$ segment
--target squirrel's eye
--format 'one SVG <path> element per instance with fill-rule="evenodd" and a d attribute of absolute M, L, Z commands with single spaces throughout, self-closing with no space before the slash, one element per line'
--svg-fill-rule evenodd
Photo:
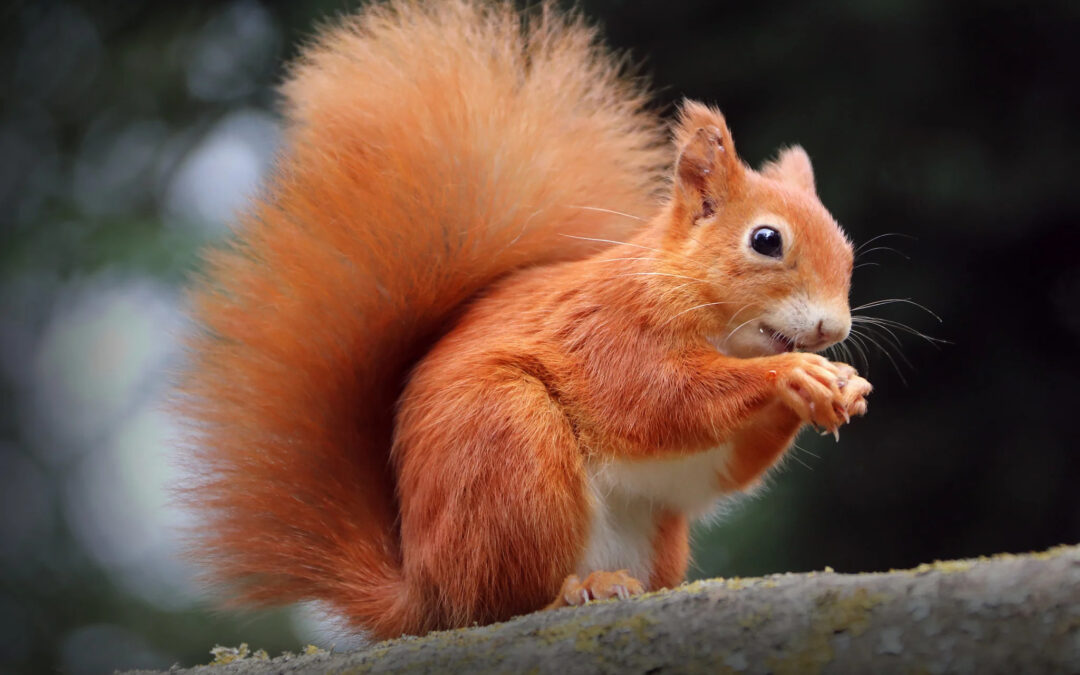
<path fill-rule="evenodd" d="M 775 228 L 768 226 L 760 226 L 753 230 L 750 236 L 750 244 L 754 251 L 765 256 L 776 258 L 782 258 L 783 250 L 781 235 Z"/>

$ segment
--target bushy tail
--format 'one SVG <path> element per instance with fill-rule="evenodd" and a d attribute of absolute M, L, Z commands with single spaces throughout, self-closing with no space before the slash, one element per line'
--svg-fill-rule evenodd
<path fill-rule="evenodd" d="M 381 637 L 425 629 L 422 609 L 411 604 L 401 574 L 393 475 L 388 464 L 395 400 L 409 370 L 462 303 L 484 286 L 515 268 L 582 256 L 597 244 L 563 235 L 622 240 L 638 223 L 610 212 L 649 216 L 664 162 L 663 131 L 637 85 L 620 74 L 622 64 L 597 45 L 592 29 L 544 7 L 525 20 L 507 6 L 464 0 L 435 3 L 396 2 L 371 9 L 322 35 L 301 57 L 284 88 L 288 121 L 284 150 L 266 187 L 228 245 L 210 253 L 206 277 L 193 292 L 193 313 L 202 330 L 190 340 L 191 364 L 181 388 L 182 407 L 192 423 L 192 463 L 199 476 L 184 494 L 201 521 L 194 550 L 214 578 L 245 604 L 273 604 L 309 599 L 326 601 L 358 627 Z"/>

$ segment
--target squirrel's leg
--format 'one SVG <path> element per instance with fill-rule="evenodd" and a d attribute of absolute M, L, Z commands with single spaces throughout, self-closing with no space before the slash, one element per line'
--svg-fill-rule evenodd
<path fill-rule="evenodd" d="M 750 419 L 748 423 L 733 434 L 731 439 L 732 451 L 731 458 L 727 463 L 725 475 L 721 476 L 724 489 L 729 491 L 742 490 L 754 484 L 779 458 L 791 444 L 803 423 L 799 416 L 782 401 L 772 401 L 766 405 Z"/>
<path fill-rule="evenodd" d="M 652 571 L 649 582 L 650 590 L 675 587 L 684 581 L 689 561 L 689 528 L 687 515 L 680 512 L 667 510 L 660 513 L 657 519 L 657 529 L 653 539 Z"/>
<path fill-rule="evenodd" d="M 652 568 L 648 588 L 652 590 L 677 586 L 684 580 L 689 557 L 688 522 L 686 515 L 678 511 L 664 510 L 659 513 L 656 520 L 656 530 L 652 542 Z M 613 572 L 600 570 L 590 573 L 583 581 L 576 575 L 569 575 L 565 580 L 556 598 L 546 609 L 551 609 L 584 604 L 590 601 L 614 598 L 625 598 L 641 594 L 645 590 L 641 582 L 631 576 L 627 569 Z"/>
<path fill-rule="evenodd" d="M 496 372 L 471 373 L 464 388 L 460 378 L 453 385 L 430 377 L 410 400 L 434 399 L 434 405 L 412 408 L 408 401 L 401 410 L 397 454 L 402 521 L 401 532 L 405 578 L 432 615 L 433 627 L 444 628 L 503 620 L 544 607 L 557 592 L 565 576 L 572 572 L 585 545 L 589 519 L 582 454 L 566 416 L 540 381 L 519 371 L 503 368 Z M 428 419 L 423 409 L 438 411 Z"/>

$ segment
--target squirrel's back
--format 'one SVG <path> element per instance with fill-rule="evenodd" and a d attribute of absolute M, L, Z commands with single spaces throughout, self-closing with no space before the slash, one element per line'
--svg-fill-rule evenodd
<path fill-rule="evenodd" d="M 622 239 L 654 210 L 664 158 L 663 130 L 637 84 L 625 77 L 620 61 L 596 45 L 593 30 L 544 6 L 525 20 L 508 5 L 452 0 L 431 4 L 403 1 L 368 9 L 319 37 L 294 65 L 286 85 L 285 147 L 260 197 L 241 220 L 229 244 L 210 253 L 205 277 L 192 294 L 193 315 L 201 330 L 190 340 L 191 362 L 181 387 L 183 411 L 191 421 L 192 465 L 198 476 L 184 495 L 201 519 L 193 552 L 206 564 L 211 578 L 245 603 L 263 604 L 315 599 L 327 602 L 376 634 L 391 635 L 418 626 L 401 592 L 394 480 L 388 464 L 395 402 L 409 370 L 465 301 L 500 276 L 520 267 L 582 257 L 597 244 L 582 238 Z"/>

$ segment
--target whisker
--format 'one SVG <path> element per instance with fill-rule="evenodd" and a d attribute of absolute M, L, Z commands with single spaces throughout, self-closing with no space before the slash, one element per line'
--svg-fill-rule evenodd
<path fill-rule="evenodd" d="M 862 249 L 875 241 L 891 236 L 895 236 L 907 238 L 913 240 L 918 240 L 914 236 L 902 233 L 890 232 L 892 233 L 886 233 L 875 236 L 859 245 L 854 251 L 854 255 L 858 255 Z"/>
<path fill-rule="evenodd" d="M 797 452 L 789 451 L 786 456 L 797 462 L 808 470 L 813 471 L 813 467 L 808 464 L 804 461 L 798 456 Z M 793 444 L 791 449 L 796 450 L 794 449 L 802 450 L 799 448 Z"/>
<path fill-rule="evenodd" d="M 851 334 L 857 334 L 874 346 L 885 355 L 892 365 L 902 383 L 906 385 L 907 382 L 899 366 L 889 350 L 884 347 L 873 337 L 868 334 L 858 333 L 853 329 Z"/>
<path fill-rule="evenodd" d="M 844 359 L 845 362 L 850 363 L 854 360 L 854 356 L 851 349 L 849 345 L 845 343 L 840 343 L 837 350 L 842 352 L 845 358 Z"/>
<path fill-rule="evenodd" d="M 593 263 L 603 262 L 624 261 L 639 260 L 659 260 L 659 258 L 651 257 L 620 257 L 616 258 L 600 259 L 588 261 Z"/>
<path fill-rule="evenodd" d="M 879 336 L 891 346 L 896 348 L 897 354 L 908 367 L 913 368 L 913 365 L 903 352 L 902 344 L 898 336 L 892 330 L 887 327 L 874 324 L 862 324 L 868 330 L 874 328 L 885 332 L 874 334 Z"/>
<path fill-rule="evenodd" d="M 722 350 L 725 347 L 727 342 L 733 334 L 739 330 L 739 329 L 757 319 L 753 316 L 752 318 L 740 324 L 734 329 L 728 333 L 721 345 Z"/>
<path fill-rule="evenodd" d="M 796 332 L 789 337 L 793 345 L 797 345 L 803 343 L 803 338 L 811 332 L 807 330 L 801 330 Z M 782 336 L 779 331 L 773 331 L 774 337 L 778 338 Z"/>
<path fill-rule="evenodd" d="M 906 383 L 904 376 L 898 364 L 889 351 L 882 346 L 878 341 L 868 335 L 858 334 L 860 341 L 865 341 L 882 353 L 891 364 L 894 370 L 902 382 Z"/>
<path fill-rule="evenodd" d="M 877 326 L 883 328 L 894 328 L 908 335 L 911 335 L 929 343 L 936 348 L 941 348 L 942 345 L 951 345 L 952 342 L 928 335 L 898 321 L 891 321 L 887 319 L 882 319 L 877 316 L 852 316 L 851 321 L 866 326 Z"/>
<path fill-rule="evenodd" d="M 853 271 L 858 269 L 862 267 L 871 266 L 881 266 L 881 264 L 877 262 L 863 262 L 853 266 Z"/>
<path fill-rule="evenodd" d="M 640 221 L 644 223 L 647 219 L 627 213 L 605 208 L 577 205 L 566 205 L 566 208 L 575 208 L 592 211 L 607 213 L 614 215 L 618 215 Z"/>
<path fill-rule="evenodd" d="M 681 289 L 689 286 L 691 282 L 687 282 L 689 283 L 684 283 L 674 287 L 667 289 L 665 289 L 665 293 L 672 294 Z"/>
<path fill-rule="evenodd" d="M 745 305 L 733 314 L 733 316 L 729 319 L 729 323 L 734 321 L 741 312 L 753 306 L 760 304 L 756 302 L 752 302 Z"/>
<path fill-rule="evenodd" d="M 657 328 L 661 328 L 682 315 L 694 310 L 712 306 L 728 304 L 735 304 L 732 302 L 711 302 L 697 305 L 688 309 L 679 312 L 668 319 Z"/>
<path fill-rule="evenodd" d="M 859 371 L 868 374 L 870 369 L 869 356 L 868 358 L 867 348 L 860 335 L 854 332 L 850 332 L 848 337 L 845 342 L 850 341 L 850 345 L 854 350 L 858 352 L 861 362 L 864 368 Z"/>
<path fill-rule="evenodd" d="M 620 277 L 637 276 L 660 276 L 685 279 L 702 283 L 710 283 L 705 280 L 687 276 L 660 272 L 633 272 L 631 273 L 627 273 L 615 275 L 616 278 Z"/>
<path fill-rule="evenodd" d="M 882 246 L 878 246 L 860 252 L 858 255 L 865 255 L 877 251 L 889 251 L 901 256 L 902 257 L 907 260 L 910 260 L 910 257 L 898 250 L 892 247 Z"/>
<path fill-rule="evenodd" d="M 513 239 L 500 249 L 499 254 L 502 253 L 512 246 L 517 243 L 524 234 L 528 228 L 528 225 L 535 216 L 540 213 L 540 209 L 537 209 L 530 214 L 528 218 L 523 221 L 522 226 L 517 235 Z"/>
<path fill-rule="evenodd" d="M 661 253 L 664 253 L 658 249 L 628 242 L 606 239 L 589 237 L 560 233 L 560 236 L 579 240 L 613 244 L 616 245 L 625 245 Z"/>
<path fill-rule="evenodd" d="M 826 350 L 826 354 L 832 353 L 830 356 L 830 360 L 837 360 L 850 364 L 853 359 L 851 352 L 847 345 L 842 341 L 831 346 Z M 836 358 L 832 358 L 834 354 Z"/>
<path fill-rule="evenodd" d="M 869 330 L 871 328 L 877 328 L 886 332 L 892 337 L 891 343 L 898 348 L 900 348 L 900 343 L 898 338 L 889 327 L 881 326 L 881 325 L 868 322 L 860 322 L 860 325 Z"/>
<path fill-rule="evenodd" d="M 850 347 L 850 346 L 845 343 L 838 343 L 838 351 L 841 351 L 844 355 L 845 359 L 843 360 L 848 363 L 854 361 L 854 356 Z"/>
<path fill-rule="evenodd" d="M 908 304 L 916 307 L 926 312 L 932 316 L 941 324 L 942 320 L 938 315 L 928 308 L 921 304 L 914 301 L 909 298 L 889 298 L 871 302 L 851 309 L 851 312 L 890 304 L 899 303 Z"/>
<path fill-rule="evenodd" d="M 704 269 L 704 267 L 697 261 L 682 255 L 675 252 L 663 251 L 663 250 L 630 242 L 620 241 L 608 239 L 588 237 L 563 233 L 559 233 L 560 236 L 584 241 L 588 241 L 618 245 L 623 245 L 655 252 L 664 255 L 674 255 L 685 261 Z"/>
<path fill-rule="evenodd" d="M 858 353 L 860 363 L 863 367 L 861 372 L 869 374 L 871 368 L 871 364 L 869 354 L 869 350 L 863 342 L 860 340 L 857 342 L 853 341 L 851 345 L 852 349 Z"/>
<path fill-rule="evenodd" d="M 845 341 L 845 345 L 853 354 L 857 353 L 859 357 L 861 367 L 860 372 L 868 374 L 870 369 L 870 362 L 864 345 L 857 335 L 849 335 L 849 339 Z"/>
<path fill-rule="evenodd" d="M 792 446 L 799 451 L 820 460 L 820 455 L 817 454 L 809 450 L 808 449 L 797 444 L 792 444 Z"/>
<path fill-rule="evenodd" d="M 923 333 L 903 323 L 889 319 L 864 315 L 852 316 L 852 322 L 867 325 L 871 324 L 891 327 L 920 338 L 936 346 L 943 344 L 952 344 L 950 341 L 930 336 Z"/>

